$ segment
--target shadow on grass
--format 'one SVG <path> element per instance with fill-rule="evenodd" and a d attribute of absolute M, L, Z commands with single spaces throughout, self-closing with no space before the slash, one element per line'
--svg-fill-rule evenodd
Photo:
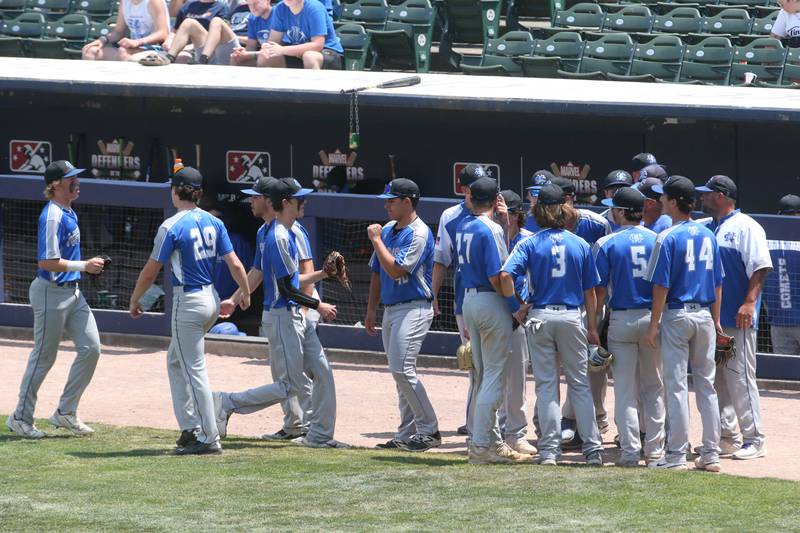
<path fill-rule="evenodd" d="M 370 460 L 382 462 L 396 463 L 410 465 L 422 465 L 434 467 L 450 467 L 462 465 L 464 463 L 457 461 L 434 457 L 433 455 L 426 456 L 414 455 L 379 455 L 370 456 Z"/>
<path fill-rule="evenodd" d="M 48 432 L 47 436 L 41 439 L 35 439 L 19 436 L 15 434 L 10 434 L 0 435 L 0 443 L 9 442 L 20 441 L 39 442 L 56 439 L 70 439 L 74 438 L 78 439 L 82 438 L 74 435 L 68 434 L 49 434 Z"/>
<path fill-rule="evenodd" d="M 100 452 L 82 451 L 68 452 L 65 454 L 81 459 L 110 459 L 124 457 L 141 457 L 164 456 L 172 455 L 172 449 L 157 448 L 159 449 L 150 448 L 146 449 L 118 450 L 116 451 Z"/>

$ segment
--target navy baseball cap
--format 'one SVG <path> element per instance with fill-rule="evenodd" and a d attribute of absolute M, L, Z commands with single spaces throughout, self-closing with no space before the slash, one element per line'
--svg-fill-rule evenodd
<path fill-rule="evenodd" d="M 526 188 L 533 197 L 537 196 L 539 191 L 543 185 L 547 183 L 552 181 L 555 177 L 550 171 L 542 169 L 535 172 L 531 178 L 531 185 Z"/>
<path fill-rule="evenodd" d="M 800 198 L 796 195 L 790 194 L 782 197 L 779 201 L 779 214 L 783 214 L 787 215 L 794 214 L 800 212 Z"/>
<path fill-rule="evenodd" d="M 641 181 L 647 178 L 657 178 L 662 181 L 662 182 L 668 178 L 667 173 L 663 165 L 657 164 L 653 164 L 645 167 L 640 170 L 639 181 Z"/>
<path fill-rule="evenodd" d="M 271 188 L 277 180 L 276 178 L 269 176 L 261 176 L 251 188 L 242 190 L 241 193 L 251 196 L 269 196 Z"/>
<path fill-rule="evenodd" d="M 475 164 L 469 164 L 460 171 L 459 176 L 459 184 L 468 187 L 475 181 L 482 178 L 489 178 L 488 174 L 482 165 Z"/>
<path fill-rule="evenodd" d="M 560 176 L 555 176 L 550 182 L 559 186 L 559 187 L 565 195 L 575 195 L 575 185 L 571 179 Z"/>
<path fill-rule="evenodd" d="M 276 180 L 277 181 L 270 186 L 270 199 L 280 200 L 294 198 L 302 198 L 313 192 L 313 190 L 308 188 L 303 188 L 299 182 L 296 179 L 287 177 Z"/>
<path fill-rule="evenodd" d="M 603 187 L 607 189 L 609 188 L 622 187 L 629 187 L 633 184 L 633 180 L 630 174 L 623 170 L 615 170 L 609 173 L 604 181 Z"/>
<path fill-rule="evenodd" d="M 203 185 L 203 178 L 199 171 L 192 167 L 184 166 L 174 174 L 171 179 L 171 186 L 185 186 L 197 189 L 202 189 Z"/>
<path fill-rule="evenodd" d="M 420 198 L 420 191 L 418 185 L 412 180 L 404 178 L 396 178 L 387 184 L 383 194 L 377 196 L 378 198 L 385 199 L 408 197 L 409 198 Z"/>
<path fill-rule="evenodd" d="M 69 161 L 63 160 L 59 160 L 50 163 L 46 168 L 44 175 L 45 183 L 49 184 L 55 181 L 74 176 L 84 172 L 84 169 L 75 168 Z"/>
<path fill-rule="evenodd" d="M 484 177 L 476 180 L 469 185 L 472 200 L 481 202 L 495 199 L 499 191 L 497 181 L 492 178 Z"/>
<path fill-rule="evenodd" d="M 645 198 L 641 192 L 631 187 L 619 187 L 612 198 L 607 198 L 602 200 L 601 203 L 607 207 L 638 211 L 643 210 L 644 200 Z"/>
<path fill-rule="evenodd" d="M 640 192 L 647 198 L 658 201 L 661 195 L 662 194 L 653 190 L 654 186 L 663 187 L 663 183 L 661 179 L 653 177 L 648 177 L 632 186 Z"/>
<path fill-rule="evenodd" d="M 565 192 L 560 186 L 553 182 L 543 185 L 539 192 L 538 203 L 544 205 L 559 205 L 565 203 Z"/>
<path fill-rule="evenodd" d="M 696 187 L 696 191 L 703 193 L 710 192 L 719 192 L 728 197 L 735 199 L 738 191 L 737 187 L 733 180 L 727 176 L 721 175 L 716 175 L 711 178 L 708 181 L 704 186 Z"/>
<path fill-rule="evenodd" d="M 499 193 L 503 196 L 506 205 L 509 212 L 520 212 L 524 211 L 524 206 L 522 198 L 515 192 L 511 190 L 504 190 Z"/>
<path fill-rule="evenodd" d="M 652 187 L 652 191 L 660 195 L 664 194 L 674 199 L 684 199 L 682 200 L 694 199 L 695 189 L 694 185 L 691 180 L 682 176 L 676 175 L 671 177 L 662 185 L 655 185 Z"/>
<path fill-rule="evenodd" d="M 632 166 L 633 170 L 640 170 L 647 166 L 656 164 L 658 163 L 656 157 L 651 153 L 642 152 L 636 155 L 632 158 Z"/>

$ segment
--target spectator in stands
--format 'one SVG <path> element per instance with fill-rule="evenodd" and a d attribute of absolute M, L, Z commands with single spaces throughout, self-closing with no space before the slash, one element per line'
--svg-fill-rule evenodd
<path fill-rule="evenodd" d="M 121 0 L 114 30 L 85 45 L 82 50 L 82 58 L 89 60 L 128 61 L 137 61 L 153 50 L 159 50 L 160 46 L 169 36 L 169 18 L 165 0 Z"/>
<path fill-rule="evenodd" d="M 800 355 L 800 243 L 793 241 L 768 240 L 768 245 L 774 268 L 766 280 L 764 291 L 764 296 L 772 341 L 773 353 L 793 355 Z M 779 215 L 800 216 L 800 197 L 793 195 L 785 195 L 779 202 Z"/>
<path fill-rule="evenodd" d="M 269 41 L 263 45 L 258 57 L 257 65 L 261 67 L 301 68 L 312 69 L 341 70 L 343 66 L 343 49 L 339 39 L 334 30 L 332 19 L 323 4 L 316 0 L 285 0 L 274 7 Z"/>
<path fill-rule="evenodd" d="M 250 12 L 247 22 L 247 38 L 243 48 L 239 48 L 235 49 L 231 56 L 230 61 L 231 65 L 244 66 L 256 66 L 257 57 L 260 49 L 269 39 L 271 30 L 271 24 L 272 6 L 270 0 L 247 0 Z"/>
<path fill-rule="evenodd" d="M 771 30 L 771 36 L 786 41 L 786 45 L 793 48 L 800 47 L 800 15 L 797 14 L 800 12 L 800 1 L 796 0 L 779 0 L 778 2 L 781 8 Z"/>

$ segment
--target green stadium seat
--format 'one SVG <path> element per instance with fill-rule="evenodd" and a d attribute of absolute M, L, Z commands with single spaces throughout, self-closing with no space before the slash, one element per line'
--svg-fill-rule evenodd
<path fill-rule="evenodd" d="M 22 39 L 17 37 L 0 37 L 0 57 L 24 57 L 24 51 L 22 45 Z"/>
<path fill-rule="evenodd" d="M 733 57 L 733 46 L 728 38 L 717 36 L 707 38 L 699 43 L 688 46 L 682 63 L 679 82 L 684 83 L 692 83 L 722 85 L 727 85 L 730 76 L 731 64 Z"/>
<path fill-rule="evenodd" d="M 66 41 L 62 39 L 47 39 L 27 38 L 23 40 L 23 46 L 26 56 L 35 58 L 62 59 L 68 58 L 65 52 Z"/>
<path fill-rule="evenodd" d="M 410 69 L 420 72 L 429 72 L 431 61 L 430 51 L 432 40 L 435 13 L 428 0 L 407 0 L 401 4 L 391 7 L 384 30 L 368 30 L 371 40 L 372 49 L 375 55 L 375 63 L 372 69 L 391 68 Z"/>
<path fill-rule="evenodd" d="M 520 17 L 533 18 L 543 18 L 552 19 L 554 13 L 553 8 L 553 2 L 550 0 L 509 0 L 506 15 L 506 27 L 509 31 L 518 30 L 524 30 L 525 28 L 520 22 Z"/>
<path fill-rule="evenodd" d="M 10 20 L 3 20 L 0 32 L 4 35 L 18 37 L 40 38 L 44 34 L 45 26 L 45 17 L 42 13 L 34 12 L 28 12 Z"/>
<path fill-rule="evenodd" d="M 762 18 L 777 14 L 781 9 L 780 7 L 772 5 L 766 6 L 756 6 L 749 9 L 753 17 L 758 18 Z"/>
<path fill-rule="evenodd" d="M 107 35 L 111 31 L 112 31 L 115 25 L 115 19 L 110 19 L 105 21 L 100 22 L 92 21 L 90 25 L 88 39 L 93 40 L 98 38 L 103 35 Z"/>
<path fill-rule="evenodd" d="M 770 35 L 779 11 L 775 11 L 769 15 L 759 18 L 754 19 L 749 35 L 740 35 L 740 38 L 751 40 L 754 38 L 764 37 Z"/>
<path fill-rule="evenodd" d="M 27 0 L 26 7 L 26 11 L 36 11 L 44 13 L 48 19 L 53 20 L 60 18 L 69 13 L 71 8 L 71 0 Z"/>
<path fill-rule="evenodd" d="M 87 41 L 91 25 L 89 20 L 85 14 L 70 14 L 54 22 L 47 23 L 46 27 L 45 36 L 49 38 L 58 38 L 66 41 L 66 47 L 72 49 L 81 49 Z"/>
<path fill-rule="evenodd" d="M 115 0 L 73 0 L 73 7 L 75 12 L 80 13 L 84 13 L 92 19 L 95 20 L 105 20 L 115 13 L 118 2 Z"/>
<path fill-rule="evenodd" d="M 439 22 L 442 26 L 439 50 L 440 56 L 456 70 L 460 70 L 461 65 L 465 58 L 459 53 L 453 50 L 454 46 L 459 45 L 478 44 L 484 47 L 488 40 L 499 37 L 500 23 L 504 0 L 440 0 L 437 4 Z"/>
<path fill-rule="evenodd" d="M 702 18 L 698 9 L 691 7 L 677 7 L 668 13 L 656 16 L 651 31 L 653 33 L 682 34 L 695 33 L 700 31 L 702 24 Z"/>
<path fill-rule="evenodd" d="M 12 18 L 18 16 L 23 13 L 25 8 L 25 4 L 27 0 L 0 0 L 0 14 L 2 14 L 4 18 Z"/>
<path fill-rule="evenodd" d="M 678 81 L 682 59 L 685 52 L 686 47 L 679 37 L 670 35 L 661 35 L 646 43 L 641 43 L 636 45 L 630 69 L 627 75 L 608 74 L 608 78 L 617 81 L 657 81 L 674 82 Z"/>
<path fill-rule="evenodd" d="M 709 35 L 718 34 L 730 35 L 749 34 L 752 26 L 753 22 L 749 14 L 745 9 L 735 8 L 731 8 L 721 11 L 718 15 L 704 17 L 702 23 L 701 32 Z"/>
<path fill-rule="evenodd" d="M 630 35 L 624 34 L 606 34 L 596 40 L 586 42 L 577 72 L 559 71 L 560 76 L 566 78 L 591 79 L 607 79 L 607 74 L 611 73 L 619 75 L 626 75 L 629 71 L 635 47 Z"/>
<path fill-rule="evenodd" d="M 613 13 L 606 13 L 603 23 L 602 32 L 649 33 L 652 27 L 654 18 L 653 14 L 647 6 L 629 5 Z"/>
<path fill-rule="evenodd" d="M 707 7 L 716 5 L 719 0 L 672 0 L 668 1 L 659 1 L 654 9 L 660 14 L 666 14 L 677 8 L 684 7 L 693 7 L 697 9 L 706 9 Z"/>
<path fill-rule="evenodd" d="M 582 2 L 575 5 L 565 10 L 558 10 L 553 18 L 552 28 L 572 28 L 600 30 L 603 24 L 604 14 L 599 4 Z"/>
<path fill-rule="evenodd" d="M 336 32 L 340 39 L 344 52 L 344 61 L 346 70 L 364 70 L 366 62 L 368 58 L 368 52 L 370 45 L 370 36 L 361 24 L 351 23 L 347 23 L 337 27 Z"/>
<path fill-rule="evenodd" d="M 477 66 L 462 65 L 462 70 L 465 74 L 478 75 L 522 76 L 521 60 L 517 59 L 521 56 L 528 56 L 533 52 L 536 42 L 528 31 L 512 31 L 497 39 L 493 39 L 489 41 L 483 55 L 481 65 Z"/>
<path fill-rule="evenodd" d="M 780 82 L 775 86 L 788 87 L 793 87 L 800 88 L 800 48 L 788 48 L 786 58 L 784 63 L 784 67 Z"/>
<path fill-rule="evenodd" d="M 745 73 L 751 72 L 757 75 L 760 82 L 775 83 L 780 81 L 786 56 L 786 50 L 779 39 L 764 37 L 755 40 L 744 46 L 735 46 L 734 55 L 729 83 L 733 85 L 744 84 Z"/>
<path fill-rule="evenodd" d="M 357 0 L 356 2 L 343 5 L 339 23 L 349 22 L 362 24 L 367 29 L 383 29 L 385 24 L 389 8 L 385 0 Z"/>
<path fill-rule="evenodd" d="M 546 39 L 537 41 L 530 57 L 524 57 L 520 58 L 522 64 L 523 74 L 526 77 L 557 78 L 560 72 L 566 71 L 573 72 L 577 71 L 578 66 L 584 47 L 584 42 L 579 33 L 571 32 L 560 32 Z"/>

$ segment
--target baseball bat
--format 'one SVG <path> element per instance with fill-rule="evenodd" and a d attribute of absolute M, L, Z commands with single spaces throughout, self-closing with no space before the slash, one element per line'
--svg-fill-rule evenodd
<path fill-rule="evenodd" d="M 360 87 L 348 90 L 342 89 L 341 94 L 353 93 L 371 89 L 382 89 L 406 87 L 416 85 L 421 83 L 421 78 L 418 76 L 409 76 L 411 77 L 400 78 L 368 86 Z"/>
<path fill-rule="evenodd" d="M 391 180 L 392 180 L 396 179 L 397 175 L 396 176 L 395 159 L 395 155 L 393 154 L 389 154 L 388 157 L 389 157 L 390 169 L 390 176 Z"/>
<path fill-rule="evenodd" d="M 201 169 L 201 145 L 199 144 L 195 144 L 196 160 L 196 168 L 199 172 Z"/>

